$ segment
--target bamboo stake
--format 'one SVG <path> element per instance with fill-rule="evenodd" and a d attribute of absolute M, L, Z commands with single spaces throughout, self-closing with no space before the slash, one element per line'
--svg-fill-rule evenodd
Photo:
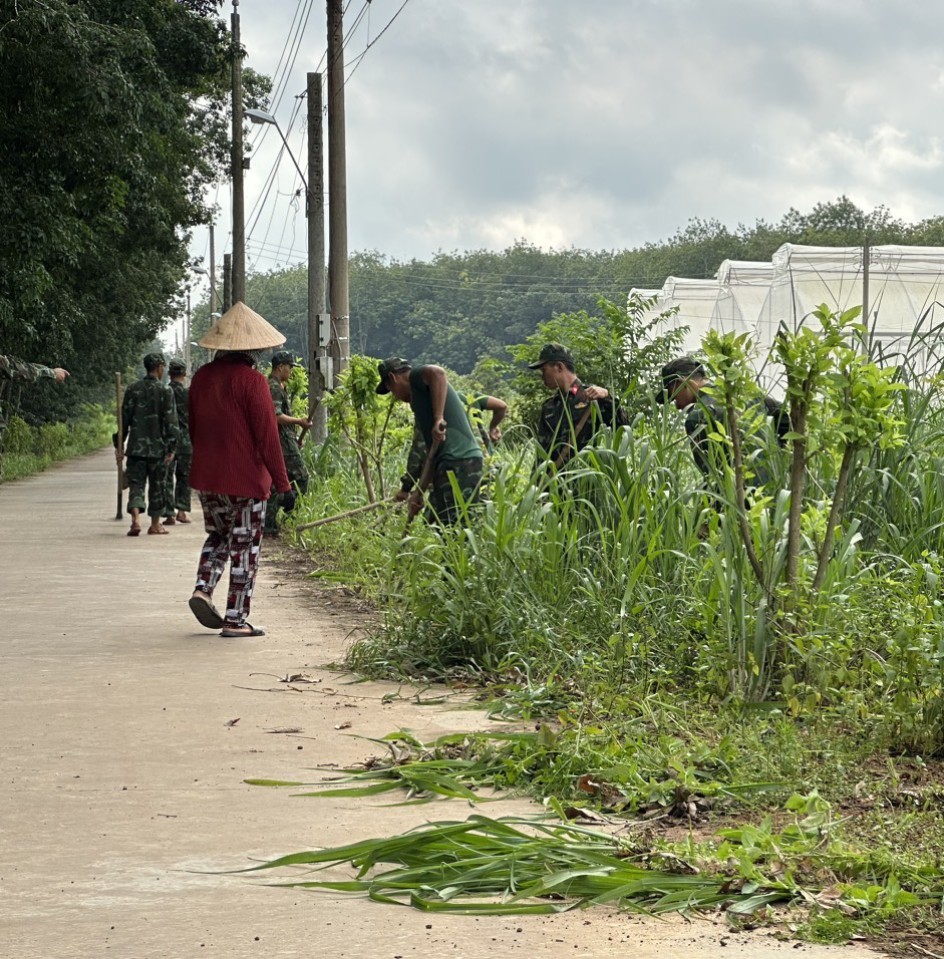
<path fill-rule="evenodd" d="M 337 514 L 308 523 L 301 524 L 295 527 L 295 531 L 301 531 L 329 524 L 361 514 L 367 513 L 375 510 L 381 507 L 394 505 L 395 501 L 391 500 L 380 500 L 375 502 Z"/>
<path fill-rule="evenodd" d="M 123 452 L 122 394 L 121 385 L 121 373 L 115 372 L 115 379 L 117 420 L 117 436 L 116 449 L 119 453 Z M 117 458 L 117 506 L 115 520 L 121 520 L 123 516 L 122 504 L 124 483 L 123 464 L 120 454 Z"/>

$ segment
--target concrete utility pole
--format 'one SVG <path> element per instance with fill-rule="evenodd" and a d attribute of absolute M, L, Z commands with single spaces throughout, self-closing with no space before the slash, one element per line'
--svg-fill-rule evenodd
<path fill-rule="evenodd" d="M 308 128 L 308 324 L 309 412 L 313 419 L 312 436 L 316 443 L 322 443 L 327 438 L 327 415 L 322 401 L 325 388 L 332 385 L 325 382 L 323 358 L 327 355 L 327 338 L 323 343 L 319 318 L 325 308 L 325 247 L 324 214 L 323 125 L 322 74 L 310 71 L 307 76 Z"/>
<path fill-rule="evenodd" d="M 231 18 L 231 26 L 233 50 L 232 79 L 232 142 L 231 157 L 233 236 L 232 275 L 232 302 L 245 302 L 245 218 L 244 193 L 243 114 L 242 67 L 242 53 L 240 37 L 240 23 L 238 11 L 238 0 L 233 0 L 233 12 Z"/>
<path fill-rule="evenodd" d="M 333 336 L 331 352 L 334 359 L 335 384 L 339 375 L 348 365 L 350 354 L 348 256 L 347 239 L 346 165 L 343 34 L 343 15 L 342 0 L 327 0 L 328 22 L 327 53 L 328 74 L 329 204 L 329 297 Z"/>
<path fill-rule="evenodd" d="M 233 304 L 232 293 L 232 258 L 231 254 L 224 254 L 223 261 L 223 296 L 222 313 L 227 312 Z"/>
<path fill-rule="evenodd" d="M 210 303 L 211 325 L 213 321 L 212 313 L 217 312 L 216 266 L 215 251 L 215 232 L 214 223 L 211 221 L 209 225 L 209 260 Z"/>
<path fill-rule="evenodd" d="M 188 285 L 186 296 L 186 312 L 183 351 L 183 358 L 188 377 L 191 371 L 191 323 L 192 319 L 191 302 L 191 292 Z"/>

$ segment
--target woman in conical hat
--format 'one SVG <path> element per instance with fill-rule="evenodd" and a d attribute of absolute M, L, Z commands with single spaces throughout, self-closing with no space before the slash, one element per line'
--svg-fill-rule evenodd
<path fill-rule="evenodd" d="M 199 623 L 232 638 L 264 635 L 247 620 L 261 551 L 265 506 L 271 490 L 290 494 L 291 488 L 283 458 L 274 408 L 266 378 L 254 368 L 257 353 L 282 345 L 286 337 L 240 301 L 227 311 L 199 342 L 199 346 L 218 352 L 212 362 L 201 367 L 193 376 L 189 396 L 189 427 L 193 449 L 190 483 L 199 493 L 208 535 L 201 552 L 194 591 L 188 603 Z M 221 614 L 212 603 L 212 595 L 229 559 L 231 568 L 225 614 Z"/>

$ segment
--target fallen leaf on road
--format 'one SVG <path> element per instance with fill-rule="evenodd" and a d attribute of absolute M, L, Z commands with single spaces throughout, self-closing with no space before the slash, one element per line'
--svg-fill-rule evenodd
<path fill-rule="evenodd" d="M 232 727 L 236 725 L 240 720 L 239 716 L 226 722 L 226 727 Z"/>

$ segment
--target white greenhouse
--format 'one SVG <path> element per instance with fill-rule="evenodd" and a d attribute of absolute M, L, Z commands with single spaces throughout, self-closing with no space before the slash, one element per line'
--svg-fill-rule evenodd
<path fill-rule="evenodd" d="M 907 352 L 918 369 L 939 371 L 944 357 L 941 333 L 944 328 L 944 247 L 876 246 L 869 248 L 868 270 L 863 267 L 863 247 L 819 247 L 785 244 L 777 250 L 770 263 L 725 260 L 714 279 L 667 278 L 661 291 L 638 290 L 643 295 L 659 294 L 655 312 L 678 307 L 670 328 L 688 327 L 683 349 L 695 353 L 708 329 L 754 334 L 757 369 L 770 384 L 777 376 L 768 359 L 778 328 L 797 329 L 821 303 L 833 310 L 844 310 L 867 303 L 867 321 L 873 348 L 889 362 Z"/>

